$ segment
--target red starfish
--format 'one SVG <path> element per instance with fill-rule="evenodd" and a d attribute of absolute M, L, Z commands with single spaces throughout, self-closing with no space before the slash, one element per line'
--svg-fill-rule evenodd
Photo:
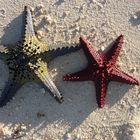
<path fill-rule="evenodd" d="M 96 94 L 96 99 L 99 107 L 102 109 L 105 103 L 105 98 L 107 90 L 107 87 L 110 81 L 114 81 L 121 82 L 129 84 L 134 84 L 139 85 L 139 81 L 134 78 L 121 70 L 117 67 L 116 62 L 120 52 L 120 50 L 124 41 L 124 39 L 123 35 L 120 35 L 116 40 L 112 46 L 113 47 L 109 48 L 105 53 L 105 51 L 101 53 L 97 52 L 93 47 L 84 37 L 80 37 L 80 44 L 83 48 L 85 54 L 88 60 L 88 65 L 84 70 L 71 74 L 66 74 L 68 75 L 64 76 L 64 80 L 69 81 L 86 81 L 88 80 L 93 81 L 95 82 Z"/>

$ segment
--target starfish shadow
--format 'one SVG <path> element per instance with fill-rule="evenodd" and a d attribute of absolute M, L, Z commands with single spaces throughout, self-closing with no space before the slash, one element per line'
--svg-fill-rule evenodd
<path fill-rule="evenodd" d="M 111 107 L 116 103 L 121 100 L 128 91 L 133 88 L 133 85 L 130 85 L 122 83 L 114 82 L 110 82 L 108 88 L 107 96 L 106 99 L 106 103 L 109 104 L 110 108 Z"/>
<path fill-rule="evenodd" d="M 25 21 L 24 23 L 24 21 L 23 14 L 20 14 L 20 15 L 13 19 L 7 26 L 4 30 L 4 34 L 1 38 L 0 40 L 1 44 L 7 45 L 8 44 L 14 44 L 21 40 L 22 36 L 24 31 L 20 29 L 23 29 Z"/>

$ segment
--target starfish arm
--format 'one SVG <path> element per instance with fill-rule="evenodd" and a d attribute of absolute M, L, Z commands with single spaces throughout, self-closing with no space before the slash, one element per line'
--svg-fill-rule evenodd
<path fill-rule="evenodd" d="M 36 36 L 34 36 L 30 38 L 26 38 L 25 42 L 24 40 L 23 48 L 24 52 L 28 54 L 28 53 L 33 55 L 34 54 L 40 54 L 45 52 L 48 51 L 49 48 L 47 42 L 42 43 L 38 40 Z"/>
<path fill-rule="evenodd" d="M 55 58 L 59 56 L 62 56 L 66 54 L 74 52 L 82 48 L 78 45 L 75 46 L 70 46 L 59 48 L 46 51 L 45 52 L 41 54 L 41 59 L 42 57 L 44 61 L 48 63 Z"/>
<path fill-rule="evenodd" d="M 98 53 L 93 47 L 90 42 L 87 41 L 84 37 L 80 37 L 80 44 L 82 47 L 87 58 L 89 63 L 93 63 L 97 65 L 99 64 L 100 58 L 100 57 Z"/>
<path fill-rule="evenodd" d="M 94 79 L 95 84 L 96 94 L 96 99 L 97 103 L 100 108 L 103 108 L 105 104 L 105 99 L 107 91 L 108 81 L 106 78 L 107 77 L 104 77 L 103 73 L 102 76 L 98 77 L 96 77 L 95 81 Z"/>
<path fill-rule="evenodd" d="M 115 41 L 113 45 L 107 50 L 105 51 L 107 52 L 104 52 L 106 56 L 108 64 L 109 65 L 114 65 L 115 64 L 120 52 L 120 51 L 122 47 L 123 42 L 124 44 L 124 36 L 122 35 L 120 35 Z"/>
<path fill-rule="evenodd" d="M 25 27 L 24 38 L 27 38 L 25 37 L 29 38 L 35 36 L 35 33 L 33 23 L 31 11 L 28 6 L 25 6 L 25 11 L 24 9 L 25 13 L 25 17 L 26 15 L 25 20 Z"/>
<path fill-rule="evenodd" d="M 129 75 L 121 70 L 115 67 L 110 71 L 110 80 L 114 81 L 121 82 L 129 84 L 132 84 L 139 85 L 139 81 L 133 77 Z"/>
<path fill-rule="evenodd" d="M 11 76 L 9 77 L 8 82 L 7 82 L 5 87 L 0 98 L 0 107 L 2 107 L 6 105 L 8 101 L 9 102 L 11 100 L 16 93 L 17 91 L 22 85 L 19 79 L 14 75 L 13 75 L 12 79 Z"/>
<path fill-rule="evenodd" d="M 45 86 L 47 90 L 48 89 L 49 90 L 52 95 L 53 93 L 53 95 L 57 101 L 61 102 L 59 103 L 63 102 L 63 98 L 62 95 L 57 88 L 52 80 L 51 76 L 48 72 L 46 63 L 45 63 L 43 61 L 37 62 L 37 65 L 40 67 L 35 70 L 34 71 L 37 76 Z"/>
<path fill-rule="evenodd" d="M 93 80 L 93 75 L 90 71 L 90 69 L 88 66 L 87 68 L 83 70 L 72 74 L 68 74 L 63 77 L 63 80 L 66 81 L 82 81 Z"/>
<path fill-rule="evenodd" d="M 46 42 L 44 43 L 39 42 L 39 41 L 36 36 L 35 33 L 33 23 L 31 11 L 29 8 L 30 7 L 25 6 L 25 16 L 26 14 L 25 23 L 26 21 L 25 26 L 25 30 L 24 34 L 23 43 L 22 42 L 23 49 L 25 52 L 28 51 L 32 54 L 33 53 L 40 53 L 45 51 L 48 50 L 48 44 Z"/>

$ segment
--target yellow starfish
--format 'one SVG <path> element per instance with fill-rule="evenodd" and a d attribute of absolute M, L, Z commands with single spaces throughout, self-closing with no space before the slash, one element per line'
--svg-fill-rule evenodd
<path fill-rule="evenodd" d="M 48 67 L 47 66 L 48 62 L 49 62 L 56 57 L 59 56 L 63 55 L 67 53 L 73 52 L 80 49 L 80 47 L 78 44 L 76 47 L 70 46 L 72 47 L 57 48 L 59 49 L 50 50 L 47 44 L 45 43 L 41 43 L 36 37 L 33 25 L 32 17 L 30 9 L 26 6 L 25 8 L 26 16 L 26 20 L 25 31 L 24 36 L 22 41 L 17 43 L 17 45 L 8 47 L 0 46 L 0 53 L 3 59 L 7 64 L 10 70 L 9 77 L 7 84 L 0 98 L 0 107 L 4 106 L 15 94 L 18 88 L 19 88 L 25 83 L 29 81 L 41 81 L 45 88 L 49 89 L 50 93 L 52 93 L 55 98 L 60 102 L 64 101 L 62 95 L 59 91 L 51 79 L 51 77 L 48 71 Z"/>

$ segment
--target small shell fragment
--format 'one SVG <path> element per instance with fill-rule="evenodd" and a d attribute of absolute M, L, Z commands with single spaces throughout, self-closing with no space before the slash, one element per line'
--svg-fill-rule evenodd
<path fill-rule="evenodd" d="M 51 16 L 48 15 L 44 16 L 44 17 L 47 23 L 51 24 L 55 23 L 55 20 L 52 19 Z"/>
<path fill-rule="evenodd" d="M 34 12 L 34 8 L 32 7 L 30 7 L 31 12 Z"/>
<path fill-rule="evenodd" d="M 105 47 L 103 46 L 101 46 L 101 50 L 104 51 L 105 49 Z"/>
<path fill-rule="evenodd" d="M 43 4 L 40 4 L 36 6 L 41 9 L 42 8 L 44 8 L 44 5 Z"/>

